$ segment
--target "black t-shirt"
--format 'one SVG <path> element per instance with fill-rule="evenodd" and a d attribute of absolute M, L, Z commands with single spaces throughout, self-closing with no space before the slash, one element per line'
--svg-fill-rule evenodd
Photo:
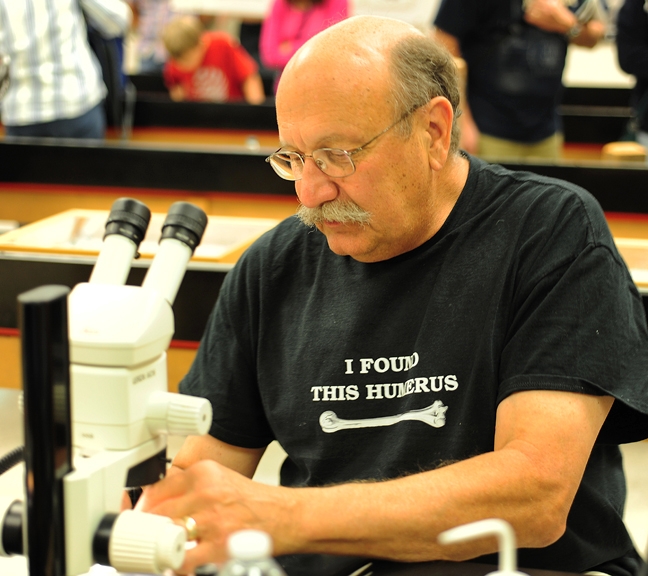
<path fill-rule="evenodd" d="M 440 6 L 435 21 L 435 26 L 458 39 L 463 57 L 468 65 L 468 78 L 467 95 L 472 114 L 480 132 L 503 139 L 526 143 L 535 143 L 563 130 L 557 107 L 562 97 L 561 78 L 566 56 L 567 42 L 560 34 L 548 34 L 522 22 L 522 0 L 444 0 Z M 508 42 L 506 51 L 499 48 L 504 41 Z M 540 74 L 546 65 L 550 67 Z"/>
<path fill-rule="evenodd" d="M 600 435 L 570 517 L 567 534 L 548 549 L 520 551 L 520 566 L 581 571 L 634 550 L 621 519 L 625 491 L 618 443 L 648 437 L 648 336 L 641 299 L 612 240 L 599 205 L 587 192 L 572 185 L 526 173 L 515 173 L 470 157 L 471 168 L 466 186 L 441 230 L 425 244 L 399 257 L 369 265 L 331 253 L 323 236 L 290 217 L 255 243 L 227 276 L 192 369 L 181 384 L 181 392 L 208 397 L 214 408 L 213 436 L 242 447 L 262 447 L 276 438 L 289 455 L 281 471 L 282 485 L 309 486 L 363 479 L 391 478 L 428 469 L 493 450 L 496 407 L 516 390 L 545 389 L 611 395 L 618 399 Z"/>

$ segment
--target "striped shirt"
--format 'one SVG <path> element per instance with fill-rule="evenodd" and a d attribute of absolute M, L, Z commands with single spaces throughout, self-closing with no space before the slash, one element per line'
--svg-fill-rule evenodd
<path fill-rule="evenodd" d="M 9 126 L 34 124 L 77 117 L 85 113 L 102 101 L 106 94 L 106 88 L 103 83 L 100 66 L 88 44 L 86 26 L 81 10 L 81 5 L 90 22 L 108 38 L 124 35 L 130 25 L 132 14 L 129 5 L 123 0 L 0 0 L 0 52 L 10 57 L 10 87 L 2 103 L 2 123 Z"/>

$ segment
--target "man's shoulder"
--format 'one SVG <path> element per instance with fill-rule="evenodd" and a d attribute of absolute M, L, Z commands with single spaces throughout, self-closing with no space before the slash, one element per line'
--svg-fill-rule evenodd
<path fill-rule="evenodd" d="M 585 189 L 567 181 L 538 174 L 528 170 L 518 170 L 500 165 L 477 161 L 474 166 L 475 188 L 478 197 L 485 209 L 494 206 L 506 206 L 508 214 L 514 214 L 521 218 L 544 221 L 551 219 L 555 221 L 578 221 L 594 231 L 598 237 L 606 226 L 604 214 L 597 200 Z"/>
<path fill-rule="evenodd" d="M 566 201 L 575 201 L 588 206 L 597 206 L 598 204 L 594 197 L 585 189 L 568 181 L 536 173 L 529 169 L 519 169 L 513 166 L 508 167 L 503 165 L 481 161 L 477 167 L 477 172 L 481 175 L 482 185 L 499 184 L 513 195 L 522 195 L 529 200 L 534 197 L 557 200 L 561 198 Z"/>

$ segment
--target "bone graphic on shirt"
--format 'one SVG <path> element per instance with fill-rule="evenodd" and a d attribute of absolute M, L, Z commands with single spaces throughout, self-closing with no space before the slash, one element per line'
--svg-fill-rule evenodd
<path fill-rule="evenodd" d="M 340 430 L 349 429 L 390 426 L 402 421 L 409 420 L 414 420 L 423 422 L 435 428 L 439 428 L 445 425 L 445 414 L 448 408 L 439 400 L 426 408 L 407 412 L 391 416 L 363 419 L 351 419 L 347 420 L 338 418 L 334 411 L 326 411 L 321 414 L 319 420 L 320 425 L 323 431 L 327 433 L 332 433 Z"/>

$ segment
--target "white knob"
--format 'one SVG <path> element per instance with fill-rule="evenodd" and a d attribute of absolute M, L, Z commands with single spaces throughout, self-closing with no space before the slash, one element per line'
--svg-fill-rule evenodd
<path fill-rule="evenodd" d="M 249 530 L 243 530 L 236 532 L 229 536 L 227 545 L 229 557 L 242 560 L 256 560 L 270 557 L 272 553 L 272 542 L 271 537 L 265 532 L 251 529 Z"/>
<path fill-rule="evenodd" d="M 212 407 L 210 401 L 200 398 L 181 394 L 156 392 L 150 395 L 147 413 L 148 426 L 152 433 L 165 433 L 182 436 L 193 435 L 204 435 L 209 431 L 212 421 Z"/>
<path fill-rule="evenodd" d="M 468 540 L 491 535 L 497 537 L 499 546 L 499 564 L 498 571 L 489 573 L 485 576 L 528 576 L 521 572 L 517 571 L 516 548 L 516 542 L 514 530 L 510 524 L 502 519 L 493 518 L 462 525 L 438 534 L 438 541 L 442 544 L 449 544 L 463 542 Z"/>
<path fill-rule="evenodd" d="M 112 529 L 109 546 L 109 557 L 110 563 L 118 572 L 135 573 L 149 573 L 160 574 L 168 569 L 176 570 L 181 566 L 184 559 L 186 539 L 186 532 L 184 528 L 173 523 L 170 518 L 131 510 L 126 510 L 119 514 Z"/>

